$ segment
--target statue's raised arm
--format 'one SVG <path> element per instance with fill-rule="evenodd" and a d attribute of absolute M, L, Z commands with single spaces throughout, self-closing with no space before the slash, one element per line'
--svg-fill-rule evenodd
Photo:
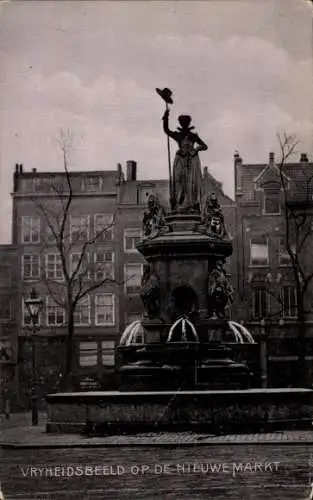
<path fill-rule="evenodd" d="M 177 141 L 178 137 L 178 136 L 177 132 L 170 130 L 169 125 L 169 116 L 170 110 L 168 109 L 166 109 L 162 118 L 163 124 L 163 129 L 166 134 L 173 139 Z"/>

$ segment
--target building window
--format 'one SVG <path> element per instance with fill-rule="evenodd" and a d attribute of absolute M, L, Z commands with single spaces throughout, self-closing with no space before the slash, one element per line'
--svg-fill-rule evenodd
<path fill-rule="evenodd" d="M 0 361 L 8 361 L 12 360 L 12 348 L 11 341 L 9 340 L 5 340 L 1 339 L 0 342 Z M 1 387 L 2 385 L 2 383 L 0 383 Z"/>
<path fill-rule="evenodd" d="M 268 243 L 267 239 L 262 238 L 258 239 L 259 238 L 254 238 L 254 239 L 250 241 L 250 264 L 253 266 L 257 266 L 268 265 L 269 261 Z"/>
<path fill-rule="evenodd" d="M 82 190 L 88 192 L 100 192 L 102 189 L 102 177 L 98 175 L 99 176 L 89 176 L 84 178 L 82 182 Z"/>
<path fill-rule="evenodd" d="M 90 279 L 90 257 L 88 253 L 82 255 L 82 253 L 72 253 L 70 257 L 70 272 L 72 277 L 75 272 L 75 279 L 78 277 L 86 279 Z"/>
<path fill-rule="evenodd" d="M 60 326 L 64 324 L 65 322 L 65 312 L 64 308 L 59 305 L 54 301 L 52 297 L 48 296 L 46 300 L 46 318 L 47 326 Z"/>
<path fill-rule="evenodd" d="M 113 215 L 111 214 L 96 214 L 94 217 L 94 223 L 95 239 L 97 242 L 102 241 L 112 241 L 113 237 Z"/>
<path fill-rule="evenodd" d="M 124 232 L 124 251 L 128 253 L 132 253 L 137 252 L 136 245 L 140 240 L 141 238 L 141 230 L 139 229 L 125 229 Z"/>
<path fill-rule="evenodd" d="M 87 241 L 89 238 L 89 216 L 87 215 L 82 215 L 80 216 L 71 216 L 71 240 L 72 242 L 83 241 Z"/>
<path fill-rule="evenodd" d="M 82 367 L 96 366 L 98 363 L 98 346 L 97 342 L 90 341 L 86 341 L 84 342 L 80 342 L 79 345 L 79 365 Z"/>
<path fill-rule="evenodd" d="M 252 294 L 252 306 L 253 318 L 256 319 L 261 319 L 267 317 L 269 311 L 268 296 L 267 291 L 265 287 L 257 287 L 253 289 Z"/>
<path fill-rule="evenodd" d="M 38 254 L 30 254 L 26 255 L 22 255 L 22 274 L 24 279 L 30 279 L 39 278 L 40 276 L 40 255 Z"/>
<path fill-rule="evenodd" d="M 281 211 L 280 192 L 275 190 L 264 190 L 264 211 L 263 209 L 264 214 L 273 215 L 278 215 L 282 212 Z"/>
<path fill-rule="evenodd" d="M 11 284 L 12 280 L 12 270 L 10 266 L 5 263 L 1 263 L 0 266 L 0 283 L 4 283 L 7 285 Z"/>
<path fill-rule="evenodd" d="M 95 325 L 112 326 L 115 324 L 115 312 L 114 308 L 115 302 L 115 298 L 113 294 L 95 294 Z"/>
<path fill-rule="evenodd" d="M 282 306 L 281 313 L 282 317 L 287 318 L 295 318 L 297 315 L 297 301 L 296 290 L 294 286 L 284 286 L 281 290 L 281 300 Z"/>
<path fill-rule="evenodd" d="M 98 281 L 106 280 L 106 279 L 110 280 L 114 280 L 114 253 L 110 251 L 105 252 L 98 252 L 94 254 L 95 274 L 95 279 Z"/>
<path fill-rule="evenodd" d="M 11 319 L 11 297 L 10 297 L 7 295 L 1 295 L 0 298 L 0 322 L 2 319 L 2 321 Z"/>
<path fill-rule="evenodd" d="M 21 179 L 21 191 L 26 193 L 27 192 L 32 192 L 34 191 L 34 187 L 33 178 L 23 178 L 25 179 Z"/>
<path fill-rule="evenodd" d="M 75 309 L 74 316 L 74 322 L 76 326 L 85 326 L 90 324 L 90 298 L 88 294 L 78 301 L 78 302 Z"/>
<path fill-rule="evenodd" d="M 46 271 L 45 269 L 47 279 L 60 280 L 62 280 L 64 276 L 63 271 L 61 255 L 57 253 L 52 253 L 54 254 L 47 254 L 46 257 Z"/>
<path fill-rule="evenodd" d="M 23 299 L 22 302 L 22 310 L 23 322 L 23 326 L 32 326 L 32 319 L 29 313 L 29 311 Z M 36 326 L 40 326 L 41 322 L 41 313 L 39 313 L 34 319 L 34 323 Z"/>
<path fill-rule="evenodd" d="M 22 219 L 22 243 L 38 243 L 40 240 L 40 217 L 32 216 L 23 216 Z"/>
<path fill-rule="evenodd" d="M 290 256 L 287 250 L 287 246 L 284 238 L 280 238 L 279 241 L 279 264 L 282 265 L 291 265 L 291 261 Z M 295 245 L 290 245 L 290 248 L 293 253 L 295 253 Z"/>
<path fill-rule="evenodd" d="M 141 282 L 143 271 L 143 265 L 141 264 L 130 263 L 125 265 L 124 273 L 125 279 L 125 290 L 127 294 L 138 294 L 140 290 L 141 286 Z"/>
<path fill-rule="evenodd" d="M 115 342 L 111 340 L 101 341 L 101 362 L 102 366 L 109 366 L 111 367 L 115 365 Z"/>

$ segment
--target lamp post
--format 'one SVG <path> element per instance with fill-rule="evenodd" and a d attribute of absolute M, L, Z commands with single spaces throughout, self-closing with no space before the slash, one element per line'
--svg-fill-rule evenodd
<path fill-rule="evenodd" d="M 31 320 L 32 330 L 32 380 L 31 397 L 32 419 L 32 426 L 38 425 L 38 409 L 37 386 L 37 381 L 36 377 L 37 373 L 36 360 L 36 346 L 35 342 L 36 338 L 36 332 L 38 321 L 39 314 L 43 304 L 43 302 L 37 294 L 36 290 L 33 288 L 30 293 L 29 298 L 24 301 L 28 311 Z"/>
<path fill-rule="evenodd" d="M 268 384 L 268 375 L 267 342 L 266 325 L 264 317 L 262 318 L 260 322 L 260 357 L 261 379 L 261 387 L 263 388 L 267 388 Z"/>

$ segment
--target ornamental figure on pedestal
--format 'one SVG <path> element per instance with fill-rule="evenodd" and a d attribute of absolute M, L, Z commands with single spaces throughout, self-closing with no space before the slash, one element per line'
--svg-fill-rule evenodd
<path fill-rule="evenodd" d="M 208 228 L 209 232 L 216 236 L 222 237 L 225 235 L 225 231 L 224 216 L 221 209 L 220 205 L 214 192 L 208 195 L 205 201 L 204 208 L 202 215 L 202 223 Z"/>
<path fill-rule="evenodd" d="M 144 237 L 151 239 L 156 237 L 159 233 L 162 228 L 166 229 L 165 228 L 165 210 L 161 205 L 158 198 L 154 194 L 150 194 L 148 201 L 148 210 L 144 212 L 143 221 L 143 233 Z"/>
<path fill-rule="evenodd" d="M 149 265 L 145 266 L 145 267 L 142 279 L 140 294 L 145 310 L 144 314 L 145 318 L 150 319 L 154 319 L 158 317 L 160 313 L 160 286 L 158 277 L 152 272 L 151 267 Z"/>
<path fill-rule="evenodd" d="M 224 220 L 224 216 L 221 209 L 220 205 L 214 192 L 207 195 L 203 202 L 201 214 L 201 225 L 196 226 L 195 230 L 208 235 L 208 236 L 222 238 L 227 236 L 225 228 Z"/>
<path fill-rule="evenodd" d="M 210 317 L 214 316 L 221 319 L 226 317 L 226 309 L 230 306 L 233 301 L 233 296 L 234 294 L 233 289 L 227 279 L 226 274 L 222 261 L 216 260 L 216 267 L 210 274 L 208 280 L 208 308 Z"/>

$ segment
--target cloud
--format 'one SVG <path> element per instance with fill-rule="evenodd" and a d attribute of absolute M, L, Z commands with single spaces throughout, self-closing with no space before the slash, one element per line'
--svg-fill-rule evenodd
<path fill-rule="evenodd" d="M 229 13 L 229 2 L 173 2 L 158 8 L 158 2 L 150 7 L 139 2 L 131 18 L 125 17 L 117 21 L 120 10 L 109 2 L 89 4 L 69 13 L 69 3 L 65 5 L 60 26 L 51 15 L 53 8 L 32 11 L 34 18 L 15 19 L 12 12 L 9 26 L 14 26 L 15 42 L 5 40 L 4 63 L 1 68 L 0 117 L 3 126 L 0 131 L 0 174 L 3 191 L 10 192 L 14 162 L 24 163 L 27 169 L 35 167 L 39 170 L 57 170 L 62 168 L 59 152 L 52 143 L 59 127 L 72 129 L 77 142 L 72 161 L 74 169 L 115 169 L 116 163 L 131 159 L 137 160 L 142 177 L 167 177 L 166 143 L 160 120 L 165 106 L 155 92 L 155 86 L 174 89 L 174 102 L 170 119 L 172 128 L 176 127 L 176 116 L 183 112 L 191 113 L 198 133 L 209 145 L 209 150 L 201 155 L 202 161 L 225 186 L 228 193 L 232 193 L 232 156 L 235 148 L 239 150 L 247 162 L 266 161 L 269 149 L 276 149 L 276 132 L 284 129 L 297 134 L 303 150 L 311 148 L 313 87 L 312 82 L 312 64 L 306 53 L 302 59 L 291 48 L 290 39 L 279 36 L 291 20 L 278 18 L 275 27 L 278 31 L 275 37 L 267 23 L 278 2 L 269 1 L 270 8 L 259 2 L 236 2 L 233 13 Z M 294 29 L 291 40 L 300 47 L 300 33 Z M 4 222 L 10 211 L 9 199 L 5 204 Z M 43 23 L 35 33 L 33 23 L 41 19 Z M 105 3 L 107 18 L 99 16 Z M 252 3 L 257 8 L 258 16 L 252 15 Z M 291 12 L 291 3 L 285 0 L 284 6 Z M 294 28 L 299 23 L 298 17 L 294 16 Z"/>

